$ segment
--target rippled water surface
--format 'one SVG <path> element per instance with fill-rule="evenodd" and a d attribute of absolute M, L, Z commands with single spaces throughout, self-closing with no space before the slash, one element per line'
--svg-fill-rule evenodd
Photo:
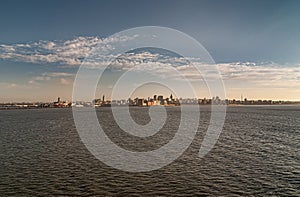
<path fill-rule="evenodd" d="M 74 124 L 71 109 L 5 110 L 0 111 L 0 196 L 15 195 L 125 195 L 131 194 L 144 195 L 180 195 L 184 194 L 220 196 L 248 195 L 273 195 L 300 196 L 300 106 L 243 106 L 241 107 L 228 107 L 224 129 L 216 145 L 211 152 L 202 159 L 198 158 L 198 152 L 210 119 L 210 112 L 209 107 L 202 107 L 200 125 L 195 139 L 185 153 L 171 164 L 158 170 L 144 173 L 133 173 L 120 171 L 107 166 L 91 155 L 80 140 Z M 154 150 L 170 141 L 177 130 L 180 113 L 180 107 L 167 108 L 168 120 L 160 132 L 151 137 L 144 138 L 134 137 L 122 131 L 114 121 L 109 108 L 102 108 L 97 110 L 99 121 L 112 141 L 116 143 L 121 147 L 130 150 L 139 151 Z M 133 108 L 130 113 L 138 124 L 145 124 L 150 121 L 147 108 Z"/>

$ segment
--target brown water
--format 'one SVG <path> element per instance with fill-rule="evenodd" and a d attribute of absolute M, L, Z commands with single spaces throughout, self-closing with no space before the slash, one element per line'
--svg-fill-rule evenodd
<path fill-rule="evenodd" d="M 244 107 L 229 107 L 227 113 L 224 129 L 214 149 L 202 159 L 198 158 L 198 152 L 209 121 L 210 113 L 208 107 L 203 107 L 199 130 L 192 144 L 185 153 L 171 164 L 159 170 L 143 173 L 132 173 L 120 171 L 107 166 L 95 158 L 89 152 L 81 142 L 74 125 L 71 109 L 61 109 L 17 110 L 0 111 L 0 196 L 15 195 L 81 195 L 125 195 L 129 194 L 146 195 L 209 195 L 214 196 L 253 195 L 300 196 L 300 106 L 294 106 L 246 106 Z M 168 120 L 162 131 L 152 137 L 144 139 L 131 136 L 121 131 L 114 122 L 109 108 L 103 108 L 98 111 L 100 122 L 106 130 L 107 135 L 116 143 L 129 150 L 143 151 L 156 149 L 170 140 L 176 131 L 180 114 L 179 107 L 168 108 Z M 143 124 L 148 123 L 147 108 L 134 108 L 131 112 L 134 119 L 139 123 Z"/>

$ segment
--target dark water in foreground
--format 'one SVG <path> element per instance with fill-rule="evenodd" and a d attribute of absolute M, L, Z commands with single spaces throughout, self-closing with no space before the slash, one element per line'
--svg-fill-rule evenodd
<path fill-rule="evenodd" d="M 81 142 L 74 125 L 71 109 L 9 110 L 0 112 L 0 196 L 15 195 L 105 195 L 126 195 L 130 194 L 145 195 L 207 195 L 216 196 L 253 195 L 300 196 L 300 106 L 253 106 L 249 107 L 228 107 L 224 129 L 214 149 L 204 158 L 198 158 L 198 152 L 208 124 L 210 114 L 208 106 L 202 109 L 199 130 L 192 144 L 185 153 L 171 164 L 159 170 L 143 173 L 132 173 L 120 171 L 107 166 L 93 157 Z M 106 129 L 107 135 L 122 147 L 131 150 L 141 151 L 155 149 L 166 143 L 171 139 L 178 126 L 177 120 L 180 116 L 179 107 L 168 108 L 168 121 L 159 134 L 146 139 L 142 139 L 130 136 L 120 130 L 112 120 L 112 115 L 107 107 L 98 110 L 99 119 Z M 146 108 L 135 108 L 130 112 L 137 122 L 143 124 L 149 121 Z"/>

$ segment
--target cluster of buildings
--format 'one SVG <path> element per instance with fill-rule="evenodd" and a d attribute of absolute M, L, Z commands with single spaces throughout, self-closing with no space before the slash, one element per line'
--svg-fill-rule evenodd
<path fill-rule="evenodd" d="M 137 98 L 133 99 L 135 100 L 129 99 L 129 106 L 164 106 L 177 106 L 181 104 L 177 98 L 173 98 L 173 96 L 171 93 L 170 97 L 165 98 L 161 95 L 154 95 L 153 98 L 148 97 L 148 99 L 144 99 Z"/>
<path fill-rule="evenodd" d="M 102 97 L 102 101 L 101 99 L 94 99 L 92 102 L 93 106 L 96 107 L 107 107 L 111 106 L 111 104 L 112 102 L 108 100 L 106 102 L 105 97 L 105 95 L 103 95 Z"/>
<path fill-rule="evenodd" d="M 124 105 L 144 107 L 151 106 L 176 106 L 180 105 L 180 101 L 176 98 L 173 98 L 173 96 L 171 93 L 170 97 L 165 98 L 161 95 L 154 95 L 153 98 L 148 97 L 147 99 L 142 98 L 138 98 L 138 97 L 134 99 L 129 98 L 128 100 L 122 99 L 124 100 L 117 100 L 107 101 L 105 100 L 105 96 L 103 95 L 102 99 L 95 99 L 94 98 L 93 103 L 95 107 L 112 106 L 110 105 L 117 106 L 124 106 Z"/>
<path fill-rule="evenodd" d="M 77 101 L 71 102 L 67 101 L 63 101 L 58 97 L 57 101 L 53 102 L 40 102 L 32 103 L 28 102 L 16 103 L 0 103 L 0 109 L 20 109 L 43 108 L 58 108 L 81 107 L 99 107 L 122 106 L 136 106 L 140 107 L 159 106 L 168 106 L 191 105 L 244 105 L 283 105 L 300 104 L 300 101 L 289 101 L 257 100 L 248 100 L 247 98 L 238 100 L 234 99 L 221 99 L 217 96 L 210 99 L 205 98 L 201 99 L 193 98 L 174 98 L 172 94 L 169 97 L 165 98 L 161 95 L 155 95 L 151 98 L 149 97 L 146 99 L 142 98 L 115 100 L 105 100 L 105 96 L 103 95 L 102 99 L 95 99 L 91 102 Z"/>
<path fill-rule="evenodd" d="M 244 99 L 238 100 L 232 99 L 234 100 L 230 100 L 226 99 L 225 102 L 228 105 L 284 105 L 295 104 L 299 104 L 300 102 L 298 101 L 285 101 L 277 100 L 279 101 L 267 100 L 249 100 L 246 98 Z"/>
<path fill-rule="evenodd" d="M 62 108 L 71 107 L 72 103 L 67 101 L 61 101 L 59 96 L 57 100 L 58 101 L 51 103 L 49 107 L 60 108 Z"/>
<path fill-rule="evenodd" d="M 205 99 L 207 98 L 202 99 L 198 99 L 198 104 L 203 105 L 217 104 L 218 105 L 282 105 L 295 104 L 299 104 L 300 102 L 296 101 L 284 101 L 262 100 L 248 100 L 247 98 L 239 100 L 233 99 L 232 100 L 228 99 L 222 100 L 217 96 L 218 97 L 214 97 L 211 99 Z"/>
<path fill-rule="evenodd" d="M 127 105 L 132 106 L 146 107 L 153 106 L 169 106 L 190 105 L 213 105 L 211 104 L 218 105 L 271 105 L 294 104 L 299 104 L 300 102 L 286 101 L 261 100 L 248 100 L 247 98 L 239 100 L 233 99 L 232 100 L 228 99 L 221 99 L 217 96 L 210 99 L 205 98 L 201 99 L 193 98 L 174 98 L 172 94 L 169 97 L 165 98 L 161 95 L 154 95 L 152 98 L 148 97 L 147 99 L 143 98 L 127 99 L 117 100 L 105 100 L 105 96 L 103 95 L 102 99 L 95 99 L 92 103 L 93 107 L 117 106 L 123 106 Z"/>
<path fill-rule="evenodd" d="M 0 103 L 0 109 L 27 109 L 44 108 L 65 108 L 72 107 L 72 104 L 74 103 L 67 101 L 62 101 L 59 96 L 57 100 L 58 101 L 50 102 L 30 102 L 12 103 Z"/>

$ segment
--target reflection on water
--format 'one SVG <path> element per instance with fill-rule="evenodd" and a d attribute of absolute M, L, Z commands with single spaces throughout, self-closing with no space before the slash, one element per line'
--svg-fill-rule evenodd
<path fill-rule="evenodd" d="M 223 131 L 214 149 L 202 159 L 198 158 L 198 152 L 209 121 L 210 116 L 209 107 L 202 107 L 199 131 L 192 144 L 185 153 L 171 164 L 159 170 L 143 173 L 132 173 L 120 171 L 107 166 L 93 157 L 81 142 L 73 121 L 71 109 L 17 110 L 0 111 L 0 195 L 65 195 L 124 195 L 132 193 L 146 195 L 180 194 L 209 195 L 228 195 L 300 195 L 300 154 L 300 106 L 273 106 L 245 107 L 229 107 Z M 143 151 L 156 149 L 165 144 L 173 137 L 178 127 L 178 122 L 180 115 L 180 107 L 167 108 L 168 120 L 161 131 L 153 136 L 145 138 L 133 137 L 122 131 L 113 120 L 112 115 L 108 107 L 99 109 L 97 113 L 100 122 L 110 139 L 120 146 L 129 150 Z M 146 124 L 149 120 L 147 108 L 133 108 L 131 113 L 135 121 L 141 124 Z"/>

